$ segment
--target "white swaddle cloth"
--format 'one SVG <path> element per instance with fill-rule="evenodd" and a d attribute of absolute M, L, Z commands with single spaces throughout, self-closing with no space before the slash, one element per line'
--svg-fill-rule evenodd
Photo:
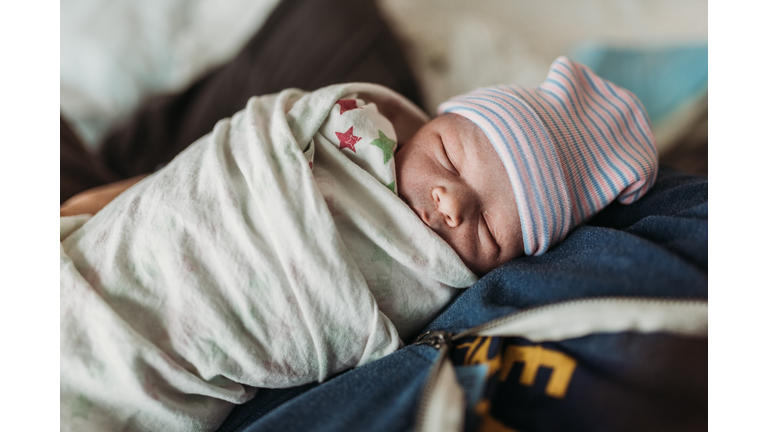
<path fill-rule="evenodd" d="M 293 88 L 274 95 L 251 98 L 244 110 L 218 123 L 212 133 L 200 139 L 161 170 L 131 187 L 93 217 L 61 218 L 61 430 L 214 430 L 236 404 L 250 400 L 258 388 L 289 387 L 324 379 L 343 370 L 370 362 L 394 351 L 445 306 L 459 289 L 471 285 L 476 279 L 451 248 L 434 233 L 396 195 L 393 151 L 398 138 L 406 141 L 426 120 L 426 115 L 397 93 L 373 84 L 341 84 L 308 93 Z"/>

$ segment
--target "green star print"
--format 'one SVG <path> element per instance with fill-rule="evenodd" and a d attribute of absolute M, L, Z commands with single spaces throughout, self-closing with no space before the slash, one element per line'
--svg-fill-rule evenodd
<path fill-rule="evenodd" d="M 386 164 L 393 156 L 393 152 L 396 142 L 388 137 L 379 129 L 379 138 L 372 141 L 370 144 L 377 147 L 381 149 L 383 153 L 383 164 Z"/>

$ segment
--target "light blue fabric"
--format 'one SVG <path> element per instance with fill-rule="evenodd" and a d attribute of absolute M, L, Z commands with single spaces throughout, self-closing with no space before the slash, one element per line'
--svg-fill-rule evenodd
<path fill-rule="evenodd" d="M 645 107 L 652 123 L 656 124 L 673 113 L 686 102 L 699 98 L 706 93 L 708 86 L 708 47 L 706 43 L 684 46 L 647 48 L 627 48 L 598 45 L 583 45 L 574 50 L 573 59 L 588 66 L 599 76 L 627 89 L 636 95 Z"/>

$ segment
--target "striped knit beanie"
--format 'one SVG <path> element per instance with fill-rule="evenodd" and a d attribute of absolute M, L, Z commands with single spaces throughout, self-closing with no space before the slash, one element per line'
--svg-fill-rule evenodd
<path fill-rule="evenodd" d="M 526 255 L 540 255 L 564 238 L 574 227 L 587 220 L 617 198 L 623 204 L 632 203 L 644 195 L 655 182 L 658 168 L 657 149 L 648 118 L 641 104 L 633 94 L 597 76 L 589 68 L 560 56 L 551 66 L 545 82 L 537 87 L 499 86 L 478 89 L 446 101 L 438 107 L 438 114 L 451 113 L 466 117 L 482 129 L 501 158 L 513 187 L 521 224 Z"/>

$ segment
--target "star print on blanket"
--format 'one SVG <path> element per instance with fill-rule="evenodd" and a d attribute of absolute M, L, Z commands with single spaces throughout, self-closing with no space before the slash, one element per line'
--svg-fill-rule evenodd
<path fill-rule="evenodd" d="M 379 112 L 376 104 L 359 98 L 345 98 L 335 101 L 339 108 L 332 110 L 319 132 L 320 136 L 325 138 L 342 152 L 346 161 L 350 161 L 361 167 L 392 192 L 397 193 L 395 166 L 393 157 L 397 146 L 397 137 L 392 123 Z"/>
<path fill-rule="evenodd" d="M 340 115 L 342 115 L 347 111 L 353 110 L 359 108 L 357 105 L 357 101 L 353 99 L 342 99 L 338 101 L 337 102 L 337 103 L 340 107 Z"/>
<path fill-rule="evenodd" d="M 340 149 L 348 148 L 354 152 L 356 152 L 355 148 L 355 144 L 362 138 L 353 134 L 353 127 L 350 127 L 345 133 L 335 132 L 335 133 L 338 138 L 340 142 Z"/>
<path fill-rule="evenodd" d="M 393 151 L 397 143 L 394 140 L 390 139 L 379 129 L 379 138 L 372 141 L 371 145 L 377 147 L 381 149 L 383 153 L 383 163 L 385 164 L 392 158 L 394 153 Z"/>

